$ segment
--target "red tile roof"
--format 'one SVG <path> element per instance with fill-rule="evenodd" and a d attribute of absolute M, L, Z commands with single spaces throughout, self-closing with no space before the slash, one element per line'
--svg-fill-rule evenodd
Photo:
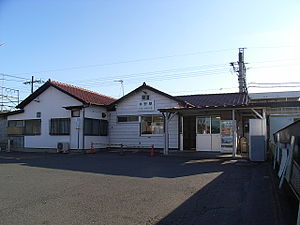
<path fill-rule="evenodd" d="M 100 94 L 92 91 L 75 86 L 59 82 L 50 80 L 47 82 L 50 82 L 52 85 L 66 93 L 84 102 L 96 105 L 108 105 L 115 101 L 116 101 L 116 99 L 111 97 Z"/>

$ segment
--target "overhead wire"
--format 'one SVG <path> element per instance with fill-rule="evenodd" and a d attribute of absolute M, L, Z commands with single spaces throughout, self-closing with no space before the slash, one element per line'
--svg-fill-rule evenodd
<path fill-rule="evenodd" d="M 213 53 L 228 51 L 232 51 L 237 49 L 230 48 L 232 49 L 224 49 L 214 50 L 202 51 L 194 52 L 179 54 L 167 55 L 163 56 L 155 57 L 144 58 L 127 60 L 115 62 L 105 63 L 88 65 L 78 66 L 69 67 L 46 70 L 36 71 L 29 72 L 17 73 L 11 74 L 14 75 L 29 74 L 38 73 L 53 72 L 71 70 L 82 69 L 86 68 L 99 67 L 115 65 L 121 64 L 136 63 L 136 62 L 149 61 L 164 59 L 169 58 L 179 57 L 195 55 Z"/>
<path fill-rule="evenodd" d="M 222 74 L 226 73 L 227 72 L 223 69 L 214 69 L 216 70 L 204 71 L 194 71 L 177 73 L 167 74 L 159 74 L 146 77 L 122 78 L 124 81 L 132 81 L 130 82 L 137 81 L 144 81 L 146 80 L 147 82 L 152 81 L 157 81 L 175 79 L 180 79 L 196 77 L 209 76 L 209 75 Z M 112 83 L 112 81 L 111 80 L 107 80 L 105 81 L 94 81 L 91 83 L 82 83 L 83 85 L 88 86 L 93 86 L 108 83 Z"/>
<path fill-rule="evenodd" d="M 10 74 L 0 73 L 0 76 L 10 77 L 24 80 L 28 80 L 26 78 L 13 75 Z"/>

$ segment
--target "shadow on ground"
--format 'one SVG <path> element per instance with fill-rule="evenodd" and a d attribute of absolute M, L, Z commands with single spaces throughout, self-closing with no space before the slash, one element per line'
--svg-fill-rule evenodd
<path fill-rule="evenodd" d="M 179 157 L 173 156 L 165 157 L 159 156 L 153 157 L 143 154 L 134 154 L 130 153 L 120 157 L 117 153 L 100 153 L 93 155 L 88 155 L 28 154 L 24 153 L 20 154 L 15 153 L 13 154 L 0 154 L 0 164 L 17 163 L 24 166 L 76 171 L 100 174 L 115 175 L 143 178 L 152 178 L 156 177 L 165 178 L 176 178 L 195 175 L 219 172 L 220 175 L 198 191 L 175 209 L 163 218 L 155 219 L 144 224 L 169 225 L 194 225 L 198 224 L 202 225 L 291 225 L 295 223 L 296 216 L 293 211 L 286 208 L 283 215 L 278 196 L 276 184 L 276 179 L 273 175 L 269 163 L 259 163 L 241 162 L 225 158 L 210 159 L 206 157 L 201 157 L 196 155 L 184 157 Z M 200 179 L 198 175 L 194 179 Z M 288 208 L 288 203 L 284 205 Z"/>
<path fill-rule="evenodd" d="M 113 175 L 147 178 L 157 177 L 168 178 L 173 178 L 200 174 L 216 172 L 223 172 L 229 166 L 221 164 L 229 159 L 225 158 L 209 159 L 206 154 L 205 157 L 199 156 L 167 156 L 169 157 L 161 156 L 150 157 L 146 154 L 142 153 L 127 153 L 121 157 L 118 153 L 101 152 L 103 153 L 91 154 L 60 154 L 38 153 L 5 153 L 0 154 L 0 164 L 5 163 L 17 163 L 25 166 L 46 168 L 77 171 Z"/>

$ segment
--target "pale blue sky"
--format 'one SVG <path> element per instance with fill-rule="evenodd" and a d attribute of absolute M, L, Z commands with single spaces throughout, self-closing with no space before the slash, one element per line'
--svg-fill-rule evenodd
<path fill-rule="evenodd" d="M 0 0 L 0 43 L 5 43 L 0 49 L 0 73 L 10 74 L 28 79 L 33 75 L 37 78 L 51 79 L 84 87 L 107 95 L 120 97 L 120 85 L 113 80 L 124 79 L 125 93 L 146 82 L 150 85 L 173 95 L 224 92 L 236 92 L 238 87 L 237 77 L 230 72 L 229 62 L 237 61 L 238 47 L 248 47 L 245 51 L 245 61 L 249 63 L 247 75 L 248 82 L 300 82 L 300 59 L 299 55 L 300 45 L 300 0 L 277 1 L 273 0 L 234 1 L 164 0 L 139 1 L 109 0 L 95 1 L 63 0 L 59 1 L 27 0 Z M 22 98 L 29 93 L 31 87 L 23 85 L 21 79 L 5 77 L 4 86 L 20 89 Z M 289 90 L 300 90 L 300 87 L 285 89 L 267 89 L 249 88 L 250 92 Z"/>

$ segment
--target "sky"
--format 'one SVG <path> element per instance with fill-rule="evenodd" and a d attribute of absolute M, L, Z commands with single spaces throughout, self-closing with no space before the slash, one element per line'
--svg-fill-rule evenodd
<path fill-rule="evenodd" d="M 300 0 L 278 0 L 227 1 L 215 0 L 208 1 L 190 0 L 100 0 L 96 1 L 88 0 L 0 0 L 0 72 L 1 86 L 19 90 L 21 100 L 30 94 L 30 85 L 22 84 L 33 77 L 45 81 L 50 79 L 86 88 L 110 96 L 118 98 L 122 96 L 121 84 L 116 80 L 123 80 L 125 94 L 140 86 L 144 82 L 164 92 L 175 95 L 234 92 L 238 92 L 238 80 L 229 63 L 238 61 L 238 48 L 245 48 L 245 60 L 247 67 L 247 80 L 249 92 L 300 91 Z M 35 83 L 35 89 L 42 84 Z M 273 83 L 271 84 L 254 84 L 256 83 Z M 276 86 L 294 86 L 292 87 L 280 87 Z"/>

